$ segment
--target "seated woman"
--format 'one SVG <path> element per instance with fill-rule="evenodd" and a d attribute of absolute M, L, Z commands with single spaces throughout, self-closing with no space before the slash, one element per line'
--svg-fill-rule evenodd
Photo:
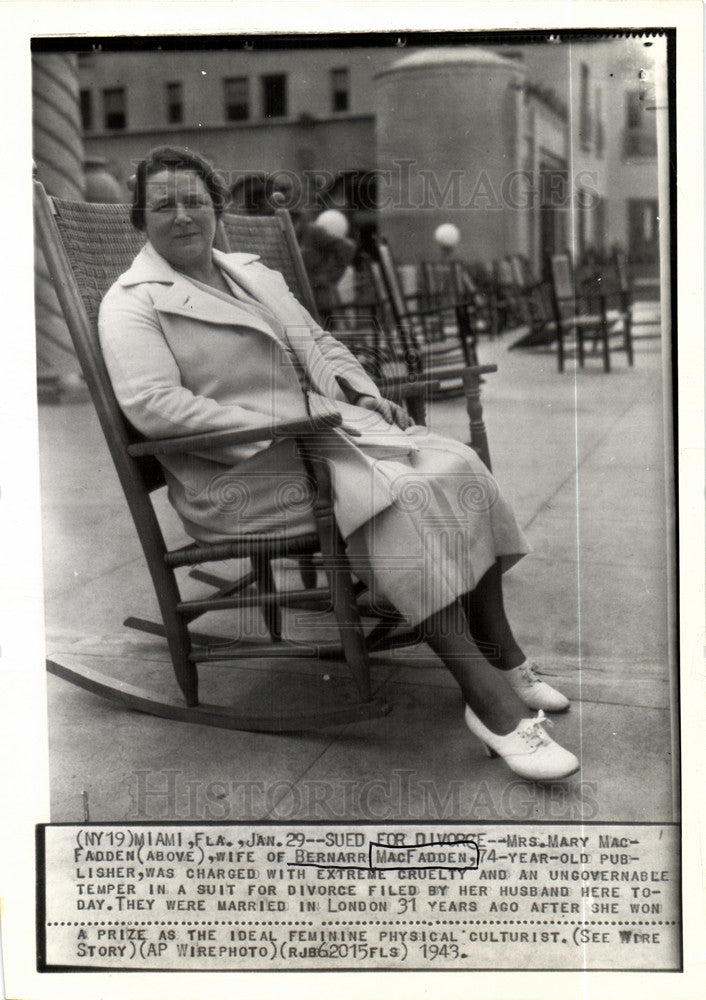
<path fill-rule="evenodd" d="M 413 425 L 405 410 L 385 398 L 348 350 L 322 330 L 289 292 L 281 275 L 261 265 L 254 254 L 221 254 L 213 246 L 219 216 L 229 194 L 210 164 L 192 152 L 163 147 L 153 150 L 137 169 L 132 216 L 135 227 L 145 231 L 149 242 L 106 294 L 98 323 L 102 348 L 116 396 L 128 420 L 147 437 L 168 437 L 225 429 L 240 429 L 334 411 L 341 413 L 344 423 L 327 436 L 322 455 L 331 468 L 336 516 L 354 572 L 370 587 L 373 598 L 392 604 L 411 624 L 421 626 L 427 642 L 456 678 L 463 694 L 467 727 L 517 774 L 530 779 L 560 779 L 579 769 L 578 759 L 549 738 L 543 727 L 544 712 L 567 709 L 569 700 L 538 678 L 515 640 L 504 611 L 501 572 L 528 551 L 525 538 L 493 478 L 471 448 Z M 162 458 L 171 501 L 191 538 L 213 542 L 244 531 L 300 532 L 314 530 L 311 499 L 299 488 L 308 481 L 291 438 Z"/>

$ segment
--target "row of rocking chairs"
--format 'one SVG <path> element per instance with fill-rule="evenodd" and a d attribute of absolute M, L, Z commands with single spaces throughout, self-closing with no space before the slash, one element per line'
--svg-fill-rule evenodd
<path fill-rule="evenodd" d="M 162 440 L 145 440 L 126 421 L 114 395 L 98 343 L 97 318 L 101 298 L 119 275 L 127 269 L 145 241 L 131 225 L 128 206 L 92 204 L 49 198 L 40 183 L 34 182 L 36 232 L 151 575 L 161 614 L 161 623 L 131 616 L 123 624 L 166 638 L 180 697 L 165 696 L 102 674 L 59 653 L 49 656 L 46 667 L 51 673 L 129 709 L 178 720 L 247 731 L 296 731 L 383 716 L 390 706 L 371 689 L 370 654 L 422 640 L 415 632 L 400 632 L 397 612 L 367 605 L 362 586 L 354 581 L 334 514 L 331 480 L 322 445 L 335 423 L 330 419 L 263 426 L 253 431 L 223 431 Z M 294 536 L 245 534 L 214 544 L 190 543 L 168 550 L 153 504 L 153 495 L 166 484 L 158 456 L 283 436 L 293 437 L 314 487 L 316 531 Z M 308 656 L 345 659 L 355 691 L 339 708 L 320 704 L 302 712 L 265 710 L 200 702 L 199 664 L 236 665 L 257 656 L 273 659 Z M 316 310 L 289 215 L 279 210 L 274 217 L 224 216 L 218 228 L 220 249 L 257 252 L 265 264 L 281 270 L 295 295 L 315 316 Z M 441 384 L 426 377 L 422 353 L 415 348 L 419 324 L 432 319 L 410 311 L 381 260 L 382 274 L 401 343 L 406 345 L 401 373 L 384 373 L 382 391 L 406 403 L 417 422 L 425 422 L 425 399 Z M 464 328 L 464 359 L 473 363 L 453 369 L 465 389 L 472 444 L 489 467 L 490 462 L 480 403 L 480 377 L 496 367 L 477 365 L 473 332 Z M 261 611 L 270 639 L 253 643 L 192 630 L 191 625 L 208 612 L 232 612 L 254 607 Z M 334 617 L 341 641 L 335 644 L 303 643 L 287 639 L 282 615 L 292 607 Z M 277 586 L 273 564 L 288 559 L 304 585 L 285 590 Z M 186 572 L 215 591 L 196 599 L 184 599 L 177 574 Z M 236 559 L 246 567 L 234 580 L 220 567 L 215 573 L 203 566 Z M 459 324 L 466 322 L 463 311 L 452 307 L 451 314 Z M 372 629 L 365 634 L 364 619 L 372 620 Z M 317 586 L 322 573 L 327 585 Z"/>
<path fill-rule="evenodd" d="M 422 372 L 439 384 L 431 396 L 459 395 L 467 391 L 461 373 L 467 368 L 478 368 L 477 344 L 480 336 L 488 329 L 479 299 L 468 295 L 465 289 L 444 286 L 431 292 L 424 286 L 411 288 L 408 281 L 410 268 L 396 264 L 388 245 L 383 241 L 377 245 L 377 259 L 368 260 L 360 277 L 355 299 L 344 304 L 327 319 L 328 328 L 351 349 L 373 377 L 388 393 L 394 393 L 395 379 L 417 380 Z"/>
<path fill-rule="evenodd" d="M 379 261 L 369 264 L 370 282 L 375 294 L 367 303 L 389 351 L 402 316 L 406 317 L 410 335 L 433 356 L 438 345 L 446 344 L 447 353 L 454 344 L 466 364 L 476 363 L 475 346 L 481 336 L 493 338 L 508 330 L 522 333 L 512 347 L 555 349 L 559 371 L 563 371 L 568 357 L 574 357 L 582 369 L 590 357 L 599 356 L 606 372 L 611 370 L 611 353 L 623 350 L 629 365 L 633 365 L 633 297 L 624 255 L 616 254 L 610 266 L 587 276 L 573 268 L 569 253 L 553 253 L 546 258 L 543 277 L 538 281 L 533 275 L 528 260 L 516 253 L 489 264 L 480 278 L 464 261 L 422 262 L 413 275 L 414 291 L 404 291 L 404 278 L 410 270 L 395 265 L 385 244 L 379 246 Z M 380 348 L 376 342 L 373 351 L 379 356 Z"/>
<path fill-rule="evenodd" d="M 498 266 L 505 296 L 525 329 L 519 339 L 512 344 L 513 348 L 539 347 L 556 349 L 558 371 L 563 372 L 568 358 L 573 357 L 582 369 L 590 356 L 600 357 L 606 372 L 611 372 L 611 354 L 616 351 L 624 352 L 629 366 L 634 364 L 632 328 L 633 320 L 632 294 L 624 262 L 616 262 L 614 267 L 586 277 L 573 267 L 570 255 L 565 252 L 550 254 L 545 261 L 545 275 L 539 282 L 532 277 L 527 262 L 518 255 L 509 256 Z"/>

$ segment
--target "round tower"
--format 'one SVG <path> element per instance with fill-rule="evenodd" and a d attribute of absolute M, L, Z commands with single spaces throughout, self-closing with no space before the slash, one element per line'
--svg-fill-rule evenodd
<path fill-rule="evenodd" d="M 525 76 L 523 64 L 478 47 L 428 49 L 406 56 L 376 75 L 376 136 L 378 168 L 381 172 L 378 191 L 379 229 L 400 259 L 416 261 L 438 257 L 439 249 L 434 240 L 434 231 L 441 223 L 454 223 L 461 233 L 457 254 L 468 259 L 492 259 L 516 249 L 518 224 L 515 189 L 522 180 L 519 176 L 522 121 L 522 93 Z"/>

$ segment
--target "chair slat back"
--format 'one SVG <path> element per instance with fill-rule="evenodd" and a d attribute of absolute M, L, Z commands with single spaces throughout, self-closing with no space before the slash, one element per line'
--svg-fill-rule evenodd
<path fill-rule="evenodd" d="M 441 283 L 438 268 L 437 262 L 424 261 L 421 265 L 421 272 L 423 288 L 429 301 L 433 300 L 440 290 Z"/>
<path fill-rule="evenodd" d="M 522 258 L 517 254 L 512 254 L 509 259 L 515 284 L 520 289 L 524 288 L 529 283 Z"/>
<path fill-rule="evenodd" d="M 131 225 L 129 205 L 83 203 L 48 197 L 41 184 L 34 182 L 35 214 L 39 238 L 78 360 L 125 492 L 136 488 L 134 478 L 136 471 L 145 490 L 151 491 L 165 484 L 161 465 L 152 456 L 138 460 L 127 458 L 126 445 L 143 439 L 126 420 L 115 398 L 99 344 L 97 319 L 101 300 L 118 276 L 128 269 L 134 258 L 145 243 L 145 236 Z"/>
<path fill-rule="evenodd" d="M 497 261 L 497 275 L 500 285 L 507 288 L 513 288 L 515 285 L 515 279 L 511 262 L 506 258 L 502 258 Z"/>
<path fill-rule="evenodd" d="M 473 300 L 476 305 L 480 305 L 482 297 L 479 289 L 466 264 L 462 261 L 452 261 L 452 275 L 454 291 L 457 299 Z"/>
<path fill-rule="evenodd" d="M 627 259 L 625 252 L 620 250 L 616 250 L 613 256 L 613 262 L 618 281 L 618 286 L 621 292 L 626 293 L 630 292 L 630 280 Z"/>
<path fill-rule="evenodd" d="M 376 298 L 380 301 L 388 304 L 388 293 L 383 278 L 382 271 L 380 265 L 377 261 L 371 261 L 369 267 Z"/>
<path fill-rule="evenodd" d="M 427 302 L 430 307 L 438 306 L 453 305 L 464 293 L 460 261 L 446 262 L 431 262 L 427 261 L 422 263 L 422 271 L 423 283 Z"/>
<path fill-rule="evenodd" d="M 572 269 L 570 257 L 567 253 L 560 253 L 558 254 L 551 254 L 549 259 L 551 276 L 555 294 L 558 300 L 572 299 L 575 293 Z"/>
<path fill-rule="evenodd" d="M 381 241 L 378 246 L 379 262 L 390 303 L 398 323 L 402 323 L 402 318 L 407 311 L 404 295 L 389 245 Z"/>
<path fill-rule="evenodd" d="M 135 257 L 146 242 L 145 234 L 133 228 L 130 218 L 130 206 L 123 204 L 100 204 L 69 201 L 52 197 L 51 202 L 57 227 L 61 236 L 63 247 L 72 269 L 91 323 L 96 326 L 100 301 L 116 279 L 129 268 Z"/>
<path fill-rule="evenodd" d="M 231 252 L 246 252 L 258 254 L 263 264 L 282 273 L 291 291 L 308 312 L 318 321 L 318 312 L 289 213 L 280 209 L 272 216 L 238 215 L 226 213 L 221 218 L 222 228 Z"/>

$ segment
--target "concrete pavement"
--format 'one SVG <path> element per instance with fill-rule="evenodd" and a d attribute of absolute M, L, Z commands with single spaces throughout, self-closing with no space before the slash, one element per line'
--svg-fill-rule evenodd
<path fill-rule="evenodd" d="M 506 604 L 519 642 L 553 682 L 573 700 L 570 712 L 556 719 L 552 735 L 581 758 L 580 773 L 546 788 L 520 781 L 498 760 L 489 761 L 463 724 L 459 689 L 426 646 L 375 657 L 374 686 L 394 707 L 386 719 L 307 734 L 275 736 L 223 731 L 165 721 L 121 710 L 52 676 L 47 679 L 53 821 L 80 821 L 85 790 L 92 820 L 163 819 L 410 819 L 463 819 L 671 821 L 675 814 L 672 704 L 676 687 L 669 612 L 671 469 L 666 451 L 660 338 L 637 340 L 635 368 L 616 355 L 613 373 L 605 374 L 597 357 L 582 372 L 558 374 L 554 354 L 507 351 L 511 336 L 480 344 L 481 362 L 498 362 L 500 372 L 487 378 L 483 398 L 495 474 L 513 505 L 535 551 L 505 576 Z M 47 650 L 156 691 L 176 692 L 164 641 L 122 628 L 126 615 L 159 616 L 148 574 L 91 405 L 80 402 L 40 408 Z M 210 702 L 241 698 L 306 705 L 312 696 L 336 699 L 349 688 L 341 663 L 249 660 L 235 668 L 201 667 L 202 697 Z M 429 420 L 433 429 L 466 440 L 468 430 L 462 398 L 434 403 Z M 170 545 L 183 539 L 179 521 L 161 496 L 158 512 Z M 187 580 L 190 592 L 204 587 Z"/>

